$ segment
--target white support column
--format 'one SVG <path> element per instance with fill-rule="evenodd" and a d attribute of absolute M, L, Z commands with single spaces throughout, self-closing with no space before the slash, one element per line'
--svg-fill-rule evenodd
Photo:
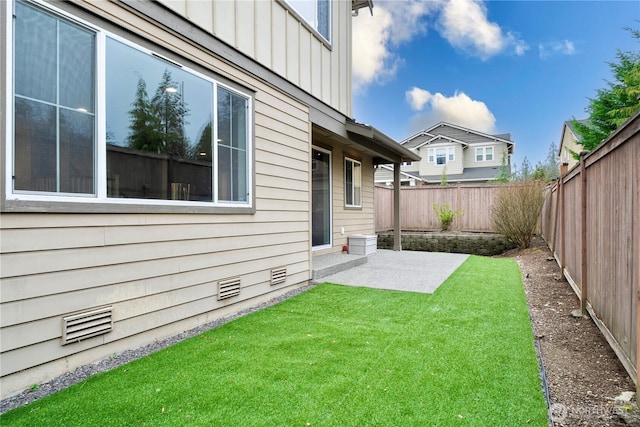
<path fill-rule="evenodd" d="M 401 188 L 400 173 L 401 165 L 398 161 L 398 163 L 394 163 L 394 242 L 393 251 L 402 251 L 401 232 L 401 220 L 400 216 L 401 206 Z"/>

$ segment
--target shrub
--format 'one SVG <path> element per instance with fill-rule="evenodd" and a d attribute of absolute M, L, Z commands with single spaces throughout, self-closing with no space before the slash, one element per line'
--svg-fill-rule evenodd
<path fill-rule="evenodd" d="M 433 207 L 440 222 L 442 231 L 448 230 L 451 224 L 456 217 L 462 215 L 462 211 L 453 211 L 448 203 L 444 202 L 442 205 L 434 203 Z"/>
<path fill-rule="evenodd" d="M 528 248 L 534 235 L 545 198 L 544 185 L 541 181 L 529 181 L 506 185 L 501 188 L 494 201 L 491 210 L 491 218 L 496 231 L 515 244 L 520 248 Z"/>

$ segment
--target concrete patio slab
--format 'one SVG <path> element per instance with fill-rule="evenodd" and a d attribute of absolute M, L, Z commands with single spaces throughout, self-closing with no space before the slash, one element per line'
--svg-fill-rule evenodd
<path fill-rule="evenodd" d="M 368 256 L 368 262 L 340 272 L 322 277 L 321 282 L 327 282 L 352 286 L 368 287 L 382 289 L 428 293 L 432 293 L 470 256 L 465 254 L 383 250 L 378 249 L 376 253 Z"/>

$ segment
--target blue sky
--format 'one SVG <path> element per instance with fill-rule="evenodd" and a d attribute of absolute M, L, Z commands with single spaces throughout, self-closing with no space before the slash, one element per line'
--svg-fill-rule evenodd
<path fill-rule="evenodd" d="M 399 141 L 440 121 L 446 121 L 487 133 L 509 133 L 516 144 L 513 160 L 519 167 L 525 155 L 533 166 L 539 161 L 544 162 L 552 142 L 559 146 L 563 122 L 572 118 L 585 118 L 589 97 L 595 97 L 597 89 L 604 88 L 612 76 L 607 62 L 616 62 L 616 51 L 640 51 L 640 43 L 624 27 L 640 27 L 640 1 L 551 1 L 407 0 L 375 1 L 372 17 L 365 8 L 353 20 L 353 80 L 354 84 L 353 115 L 357 121 L 371 125 Z"/>

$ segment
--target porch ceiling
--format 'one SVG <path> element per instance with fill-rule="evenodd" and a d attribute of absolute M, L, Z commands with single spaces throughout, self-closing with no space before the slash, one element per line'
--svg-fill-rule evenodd
<path fill-rule="evenodd" d="M 347 119 L 343 129 L 340 128 L 342 135 L 326 129 L 314 123 L 313 126 L 313 139 L 320 142 L 325 141 L 339 144 L 348 147 L 353 147 L 372 156 L 374 164 L 387 164 L 400 163 L 406 161 L 419 161 L 421 157 L 397 143 L 395 140 L 369 125 L 363 125 Z"/>

